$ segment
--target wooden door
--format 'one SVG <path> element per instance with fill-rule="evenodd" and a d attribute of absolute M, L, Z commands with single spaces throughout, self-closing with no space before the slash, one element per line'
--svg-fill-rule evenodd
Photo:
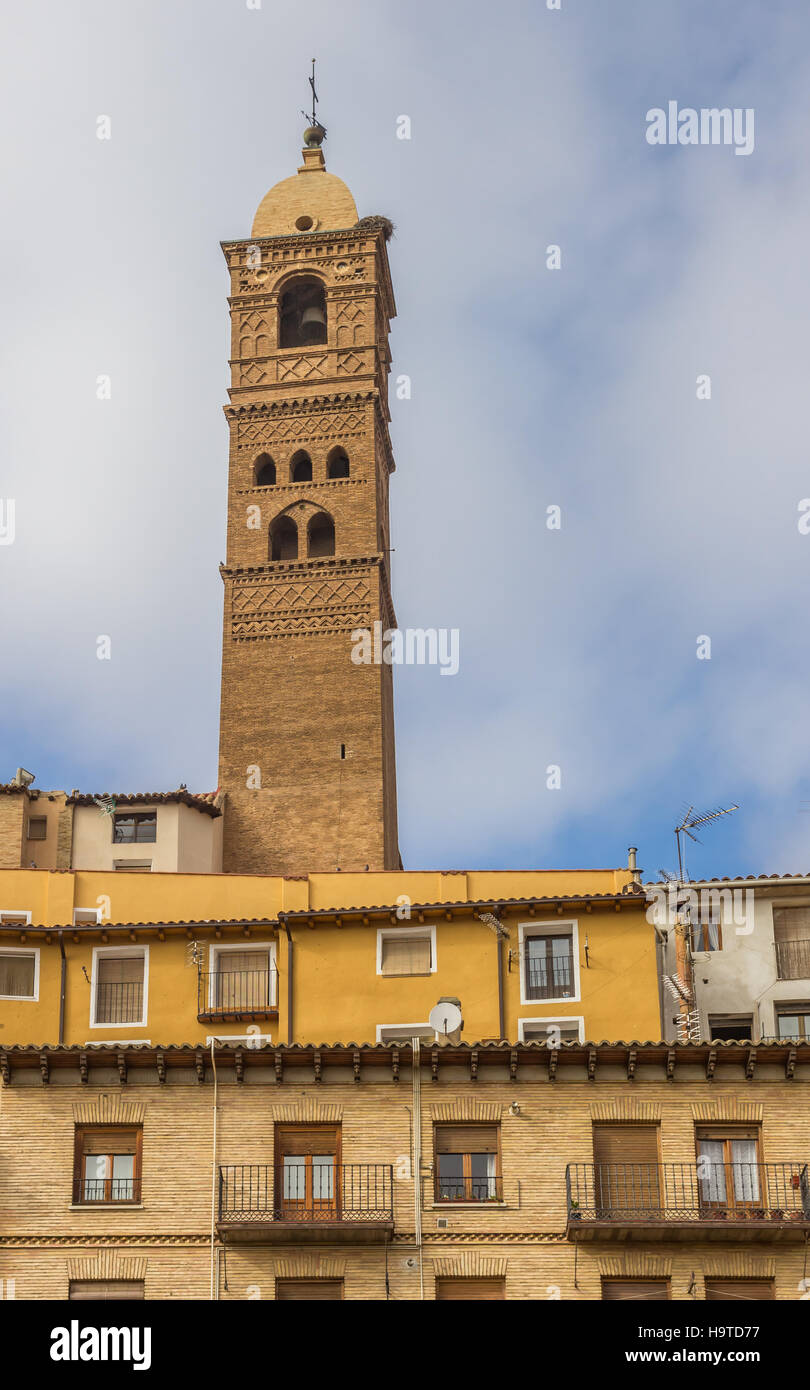
<path fill-rule="evenodd" d="M 314 1221 L 335 1219 L 340 1209 L 339 1128 L 301 1125 L 297 1126 L 278 1126 L 276 1136 L 276 1198 L 282 1219 Z"/>

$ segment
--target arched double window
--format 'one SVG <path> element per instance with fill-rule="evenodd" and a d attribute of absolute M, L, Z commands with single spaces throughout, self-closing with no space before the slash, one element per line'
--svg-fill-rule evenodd
<path fill-rule="evenodd" d="M 327 513 L 318 512 L 309 521 L 307 537 L 308 545 L 307 553 L 309 558 L 319 558 L 333 556 L 335 552 L 335 529 L 333 520 Z"/>
<path fill-rule="evenodd" d="M 327 478 L 334 479 L 348 478 L 350 474 L 349 458 L 345 450 L 341 447 L 336 447 L 329 454 L 327 460 Z"/>
<path fill-rule="evenodd" d="M 254 480 L 256 486 L 269 486 L 276 484 L 276 465 L 268 453 L 263 453 L 255 460 L 254 471 Z"/>
<path fill-rule="evenodd" d="M 307 482 L 312 481 L 313 473 L 312 462 L 308 453 L 304 450 L 300 450 L 292 457 L 290 468 L 290 478 L 293 483 Z"/>
<path fill-rule="evenodd" d="M 282 514 L 271 523 L 269 534 L 269 559 L 275 561 L 283 561 L 296 560 L 298 556 L 298 529 L 296 523 L 287 514 Z"/>
<path fill-rule="evenodd" d="M 304 347 L 327 343 L 326 297 L 323 284 L 313 277 L 300 277 L 290 282 L 280 296 L 279 348 Z"/>

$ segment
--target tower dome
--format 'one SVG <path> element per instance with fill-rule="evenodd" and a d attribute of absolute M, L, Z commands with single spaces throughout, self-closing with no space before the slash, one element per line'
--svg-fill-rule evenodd
<path fill-rule="evenodd" d="M 341 179 L 327 171 L 320 144 L 309 144 L 302 152 L 303 162 L 294 176 L 284 179 L 269 190 L 260 204 L 254 219 L 251 236 L 257 238 L 346 229 L 354 226 L 358 220 L 357 208 L 350 190 Z"/>

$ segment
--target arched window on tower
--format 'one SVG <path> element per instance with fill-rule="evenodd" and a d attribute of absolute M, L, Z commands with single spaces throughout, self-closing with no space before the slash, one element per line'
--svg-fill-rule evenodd
<path fill-rule="evenodd" d="M 292 281 L 282 293 L 280 304 L 279 346 L 283 348 L 302 347 L 327 343 L 327 323 L 325 290 L 320 281 L 311 277 L 302 277 Z"/>
<path fill-rule="evenodd" d="M 269 454 L 263 453 L 255 460 L 254 471 L 255 486 L 268 486 L 276 484 L 276 466 Z"/>
<path fill-rule="evenodd" d="M 321 512 L 311 518 L 308 527 L 308 557 L 313 558 L 320 558 L 335 555 L 335 529 L 333 520 L 328 514 Z"/>
<path fill-rule="evenodd" d="M 290 476 L 293 483 L 307 482 L 312 481 L 313 473 L 311 457 L 305 451 L 301 450 L 294 455 L 291 461 L 291 467 Z"/>
<path fill-rule="evenodd" d="M 295 522 L 288 515 L 281 515 L 271 523 L 269 535 L 269 559 L 283 561 L 296 560 L 298 556 L 298 530 Z"/>
<path fill-rule="evenodd" d="M 349 458 L 345 450 L 341 447 L 337 447 L 330 452 L 327 461 L 327 477 L 330 479 L 337 479 L 348 478 L 350 474 Z"/>

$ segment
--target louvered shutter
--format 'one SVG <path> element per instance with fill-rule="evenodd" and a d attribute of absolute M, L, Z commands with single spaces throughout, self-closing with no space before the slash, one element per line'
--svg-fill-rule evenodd
<path fill-rule="evenodd" d="M 143 1280 L 131 1280 L 99 1281 L 71 1281 L 69 1289 L 69 1301 L 102 1301 L 143 1300 L 145 1296 Z"/>
<path fill-rule="evenodd" d="M 291 1280 L 278 1280 L 276 1286 L 276 1299 L 284 1301 L 301 1300 L 338 1300 L 342 1298 L 343 1286 L 342 1279 L 330 1279 L 298 1280 Z"/>
<path fill-rule="evenodd" d="M 100 1128 L 87 1131 L 82 1138 L 82 1153 L 87 1155 L 96 1154 L 136 1154 L 138 1134 L 135 1130 L 121 1130 Z"/>
<path fill-rule="evenodd" d="M 772 1280 L 739 1279 L 705 1279 L 705 1296 L 707 1301 L 761 1301 L 774 1299 L 774 1286 Z"/>
<path fill-rule="evenodd" d="M 442 1125 L 436 1125 L 435 1138 L 435 1148 L 437 1153 L 496 1153 L 498 1148 L 498 1127 L 494 1125 Z"/>
<path fill-rule="evenodd" d="M 602 1279 L 602 1301 L 666 1301 L 668 1297 L 668 1283 L 667 1279 L 659 1280 L 632 1280 Z"/>
<path fill-rule="evenodd" d="M 278 1126 L 276 1136 L 276 1151 L 279 1158 L 284 1156 L 333 1155 L 337 1153 L 339 1131 L 335 1128 L 318 1126 L 283 1127 Z"/>
<path fill-rule="evenodd" d="M 660 1210 L 660 1176 L 658 1158 L 658 1127 L 653 1125 L 593 1124 L 594 1182 L 596 1206 L 602 1212 L 632 1211 L 640 1213 Z"/>
<path fill-rule="evenodd" d="M 505 1281 L 501 1279 L 461 1278 L 437 1278 L 435 1296 L 436 1300 L 505 1300 Z"/>

